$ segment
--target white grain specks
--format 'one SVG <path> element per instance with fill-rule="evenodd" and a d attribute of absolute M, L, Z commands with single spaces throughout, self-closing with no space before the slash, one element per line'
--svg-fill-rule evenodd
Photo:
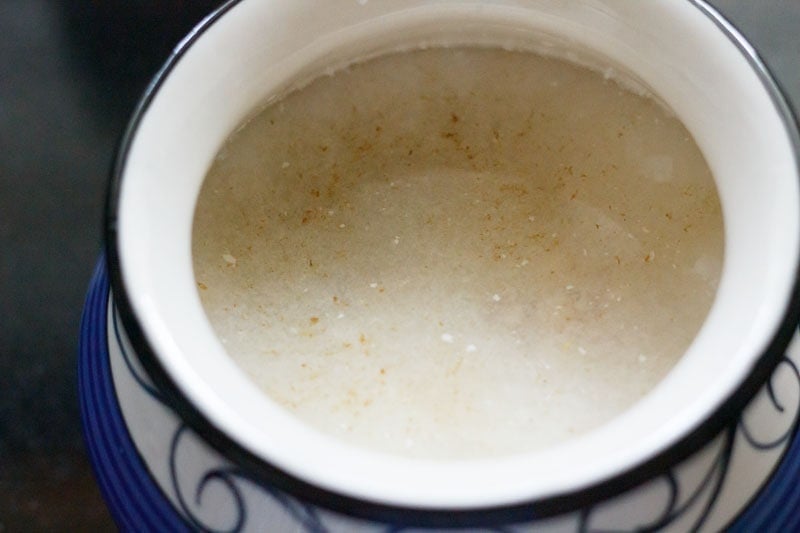
<path fill-rule="evenodd" d="M 443 333 L 441 336 L 441 340 L 447 343 L 453 343 L 454 341 L 454 336 L 448 333 Z"/>
<path fill-rule="evenodd" d="M 222 255 L 223 260 L 230 265 L 236 266 L 237 262 L 237 258 L 232 255 L 228 253 L 226 253 Z"/>

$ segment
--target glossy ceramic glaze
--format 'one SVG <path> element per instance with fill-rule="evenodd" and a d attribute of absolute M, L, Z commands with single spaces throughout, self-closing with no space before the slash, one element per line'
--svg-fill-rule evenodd
<path fill-rule="evenodd" d="M 713 486 L 718 463 L 727 465 L 750 435 L 739 414 L 772 373 L 795 368 L 784 358 L 798 318 L 796 293 L 800 223 L 795 126 L 781 97 L 752 50 L 731 27 L 700 2 L 568 2 L 508 0 L 486 2 L 399 0 L 379 2 L 240 1 L 228 3 L 184 41 L 148 91 L 125 137 L 113 176 L 108 223 L 110 277 L 120 315 L 109 313 L 113 323 L 130 338 L 129 363 L 139 360 L 153 384 L 140 389 L 158 391 L 147 431 L 137 429 L 157 456 L 165 451 L 154 436 L 164 434 L 156 420 L 161 412 L 178 427 L 172 447 L 197 434 L 186 464 L 217 464 L 210 478 L 231 487 L 231 472 L 262 487 L 276 487 L 276 503 L 289 496 L 340 526 L 348 519 L 366 523 L 458 526 L 526 523 L 534 516 L 557 516 L 594 524 L 618 516 L 653 524 L 677 523 L 701 498 L 685 498 Z M 694 136 L 715 176 L 725 219 L 726 256 L 718 294 L 707 321 L 680 363 L 654 391 L 628 412 L 596 431 L 546 451 L 498 459 L 463 462 L 410 461 L 353 448 L 307 428 L 260 393 L 228 358 L 202 312 L 191 269 L 190 240 L 193 205 L 208 164 L 230 131 L 260 103 L 315 75 L 352 60 L 399 48 L 467 43 L 527 49 L 564 56 L 625 77 L 650 90 L 674 110 Z M 771 471 L 768 465 L 750 479 L 713 522 L 710 507 L 693 517 L 701 523 L 726 523 Z M 121 403 L 132 402 L 128 417 L 144 418 L 132 388 L 117 384 Z M 200 470 L 172 462 L 174 472 L 190 477 Z M 685 478 L 699 485 L 679 490 Z M 786 440 L 773 450 L 776 460 Z M 288 513 L 306 521 L 306 513 Z"/>

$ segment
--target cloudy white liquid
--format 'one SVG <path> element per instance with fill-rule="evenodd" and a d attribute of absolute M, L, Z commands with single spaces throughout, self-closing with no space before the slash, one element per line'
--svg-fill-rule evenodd
<path fill-rule="evenodd" d="M 630 92 L 599 73 L 555 59 L 497 49 L 437 48 L 383 56 L 319 79 L 265 108 L 229 139 L 210 170 L 198 200 L 193 237 L 194 272 L 206 313 L 228 352 L 265 393 L 312 426 L 361 446 L 418 457 L 450 459 L 500 455 L 543 448 L 596 427 L 625 410 L 653 388 L 677 362 L 702 324 L 715 294 L 723 257 L 723 223 L 713 179 L 700 151 L 682 124 L 654 100 Z"/>

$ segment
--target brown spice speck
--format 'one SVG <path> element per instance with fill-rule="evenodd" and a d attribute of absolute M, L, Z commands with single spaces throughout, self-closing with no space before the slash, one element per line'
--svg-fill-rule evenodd
<path fill-rule="evenodd" d="M 207 290 L 208 288 L 204 283 L 200 282 L 198 282 L 197 285 L 199 289 L 203 290 Z"/>
<path fill-rule="evenodd" d="M 312 316 L 309 320 L 312 325 L 314 325 L 318 323 L 320 319 L 318 318 L 320 317 Z"/>
<path fill-rule="evenodd" d="M 499 190 L 502 192 L 512 194 L 520 197 L 528 194 L 528 190 L 524 186 L 517 184 L 504 184 L 500 185 Z"/>

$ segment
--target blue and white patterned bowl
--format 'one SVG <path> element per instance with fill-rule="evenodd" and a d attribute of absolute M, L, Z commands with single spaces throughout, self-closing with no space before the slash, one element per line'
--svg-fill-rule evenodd
<path fill-rule="evenodd" d="M 700 1 L 621 2 L 614 0 L 382 0 L 230 0 L 183 41 L 148 90 L 125 135 L 111 180 L 107 225 L 107 273 L 99 273 L 84 318 L 82 393 L 88 440 L 105 491 L 120 523 L 137 530 L 140 522 L 159 528 L 348 531 L 448 528 L 516 530 L 718 530 L 739 516 L 764 484 L 791 443 L 800 397 L 795 336 L 800 310 L 800 187 L 797 127 L 784 100 L 751 47 L 722 18 Z M 415 461 L 358 449 L 312 430 L 269 401 L 228 357 L 203 312 L 193 277 L 190 244 L 194 204 L 207 167 L 227 135 L 265 98 L 285 91 L 290 80 L 305 79 L 346 60 L 422 43 L 541 46 L 543 39 L 552 50 L 586 49 L 633 75 L 673 109 L 696 139 L 715 177 L 725 220 L 725 261 L 716 300 L 696 339 L 670 374 L 638 404 L 599 429 L 544 451 L 488 460 L 461 462 Z M 761 519 L 760 513 L 784 496 L 778 490 L 765 492 L 738 523 Z"/>
<path fill-rule="evenodd" d="M 364 521 L 319 507 L 276 488 L 264 479 L 230 461 L 183 421 L 164 394 L 150 381 L 124 331 L 110 291 L 105 261 L 99 262 L 86 301 L 82 323 L 79 371 L 79 386 L 85 437 L 101 490 L 119 527 L 132 531 L 176 531 L 196 529 L 214 531 L 400 531 L 408 520 Z M 767 382 L 741 413 L 733 413 L 725 428 L 687 459 L 668 467 L 619 495 L 597 501 L 577 510 L 538 521 L 534 515 L 522 523 L 498 523 L 484 531 L 717 531 L 727 526 L 731 532 L 796 531 L 800 528 L 800 443 L 795 435 L 800 411 L 800 341 L 796 338 Z"/>

